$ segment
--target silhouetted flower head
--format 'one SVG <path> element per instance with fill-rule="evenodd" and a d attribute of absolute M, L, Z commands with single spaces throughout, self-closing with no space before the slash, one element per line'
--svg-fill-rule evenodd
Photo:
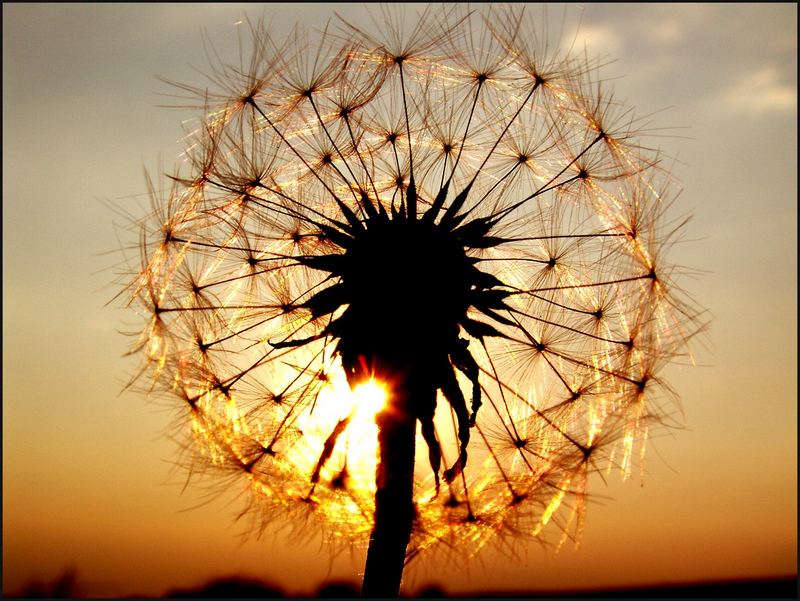
<path fill-rule="evenodd" d="M 194 458 L 240 479 L 262 524 L 293 517 L 319 519 L 333 537 L 365 542 L 373 521 L 376 456 L 375 413 L 398 388 L 427 390 L 414 409 L 418 425 L 413 551 L 441 542 L 478 548 L 494 535 L 541 536 L 553 521 L 570 537 L 581 531 L 588 475 L 615 467 L 627 477 L 651 429 L 671 413 L 661 368 L 685 352 L 687 338 L 697 329 L 696 310 L 674 287 L 675 268 L 664 257 L 676 229 L 664 216 L 672 196 L 657 153 L 642 145 L 635 118 L 599 84 L 596 64 L 537 40 L 532 17 L 519 8 L 490 9 L 488 15 L 468 14 L 455 5 L 440 12 L 427 10 L 408 31 L 393 9 L 378 9 L 378 26 L 367 31 L 345 24 L 314 38 L 298 29 L 281 42 L 261 24 L 251 25 L 252 53 L 239 65 L 215 64 L 209 90 L 183 86 L 202 112 L 165 197 L 154 192 L 152 217 L 142 224 L 141 267 L 130 286 L 131 302 L 147 320 L 137 347 L 145 359 L 148 387 L 173 397 L 190 431 Z"/>

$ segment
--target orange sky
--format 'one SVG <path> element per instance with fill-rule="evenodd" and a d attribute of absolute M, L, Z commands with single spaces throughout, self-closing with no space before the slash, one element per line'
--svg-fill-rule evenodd
<path fill-rule="evenodd" d="M 333 561 L 312 534 L 296 537 L 288 530 L 241 542 L 247 522 L 233 523 L 237 501 L 207 500 L 202 489 L 190 488 L 181 495 L 182 476 L 170 470 L 176 447 L 162 435 L 172 423 L 171 412 L 135 393 L 119 393 L 136 362 L 122 358 L 130 341 L 118 333 L 136 320 L 119 308 L 103 306 L 113 295 L 115 256 L 101 254 L 119 247 L 103 198 L 117 201 L 146 191 L 140 166 L 154 166 L 160 152 L 168 166 L 178 152 L 182 114 L 160 108 L 158 75 L 181 81 L 204 63 L 200 31 L 206 26 L 215 41 L 233 39 L 232 24 L 243 16 L 244 5 L 52 5 L 4 4 L 3 411 L 3 571 L 5 595 L 34 580 L 47 580 L 74 566 L 84 595 L 159 594 L 170 588 L 194 586 L 219 575 L 246 574 L 272 582 L 289 592 L 311 593 L 328 577 L 359 580 L 364 553 L 345 551 Z M 681 398 L 687 429 L 652 440 L 643 480 L 594 482 L 586 528 L 579 548 L 545 549 L 533 542 L 513 558 L 488 550 L 466 566 L 456 557 L 425 556 L 407 573 L 406 592 L 434 584 L 463 593 L 491 589 L 568 589 L 797 574 L 796 277 L 796 5 L 588 5 L 582 15 L 582 35 L 592 53 L 619 59 L 607 68 L 617 94 L 645 113 L 671 106 L 651 119 L 655 125 L 688 126 L 656 139 L 667 155 L 679 157 L 673 171 L 684 187 L 676 213 L 694 212 L 687 236 L 693 242 L 676 246 L 671 259 L 704 272 L 683 284 L 714 317 L 705 344 L 695 347 L 697 367 L 672 366 L 666 376 Z M 332 9 L 318 5 L 272 6 L 280 22 L 319 25 Z M 336 5 L 347 17 L 361 18 L 357 5 Z M 579 6 L 566 9 L 573 19 Z"/>

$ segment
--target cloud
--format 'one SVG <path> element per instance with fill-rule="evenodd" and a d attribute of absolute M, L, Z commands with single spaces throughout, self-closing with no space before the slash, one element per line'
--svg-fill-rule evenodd
<path fill-rule="evenodd" d="M 642 40 L 658 48 L 673 47 L 683 42 L 707 24 L 713 10 L 710 6 L 694 4 L 653 5 L 651 10 L 644 13 L 646 20 L 640 20 L 639 26 L 634 29 Z"/>
<path fill-rule="evenodd" d="M 674 45 L 686 36 L 686 26 L 677 19 L 669 19 L 660 22 L 653 27 L 650 32 L 650 38 L 656 43 L 660 45 Z"/>
<path fill-rule="evenodd" d="M 773 66 L 765 66 L 753 71 L 744 73 L 730 86 L 722 92 L 720 100 L 729 110 L 740 113 L 761 114 L 769 112 L 795 111 L 797 104 L 797 91 L 796 86 L 786 82 L 777 68 Z"/>
<path fill-rule="evenodd" d="M 595 24 L 585 24 L 580 26 L 574 37 L 568 36 L 564 36 L 562 44 L 566 46 L 571 46 L 573 51 L 581 51 L 586 48 L 590 56 L 602 56 L 615 58 L 620 55 L 624 45 L 623 37 L 615 32 L 613 28 L 607 25 Z"/>

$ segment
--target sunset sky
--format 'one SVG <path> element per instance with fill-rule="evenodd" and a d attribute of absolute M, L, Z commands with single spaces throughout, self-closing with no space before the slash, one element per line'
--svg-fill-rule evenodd
<path fill-rule="evenodd" d="M 124 356 L 132 339 L 121 334 L 134 328 L 138 320 L 113 299 L 121 256 L 116 250 L 137 240 L 113 225 L 123 221 L 108 205 L 128 207 L 136 216 L 146 203 L 144 169 L 168 171 L 181 150 L 182 122 L 194 114 L 161 107 L 170 88 L 156 77 L 199 83 L 206 64 L 201 33 L 206 30 L 221 56 L 236 56 L 236 23 L 245 17 L 272 16 L 278 32 L 297 22 L 321 28 L 336 9 L 350 21 L 369 24 L 361 4 L 27 4 L 3 3 L 3 594 L 75 569 L 83 596 L 158 595 L 172 588 L 197 586 L 215 577 L 245 575 L 265 580 L 292 594 L 312 594 L 326 578 L 359 581 L 365 555 L 345 550 L 333 559 L 313 532 L 299 537 L 282 523 L 259 539 L 243 538 L 248 521 L 235 522 L 237 496 L 210 497 L 200 488 L 183 489 L 183 474 L 174 468 L 176 445 L 164 434 L 174 428 L 173 414 L 140 394 L 121 391 L 139 363 Z M 595 480 L 580 547 L 544 548 L 534 542 L 518 558 L 487 551 L 468 564 L 435 555 L 420 557 L 407 572 L 403 591 L 410 594 L 432 584 L 465 595 L 486 590 L 579 589 L 796 575 L 797 555 L 797 7 L 793 4 L 552 5 L 550 21 L 580 27 L 576 43 L 592 54 L 615 59 L 602 72 L 615 94 L 648 118 L 654 134 L 647 141 L 674 159 L 673 174 L 683 188 L 674 215 L 694 214 L 682 243 L 670 250 L 669 260 L 689 269 L 680 285 L 709 311 L 710 328 L 693 347 L 695 365 L 671 365 L 664 375 L 680 398 L 686 428 L 651 440 L 643 478 Z"/>

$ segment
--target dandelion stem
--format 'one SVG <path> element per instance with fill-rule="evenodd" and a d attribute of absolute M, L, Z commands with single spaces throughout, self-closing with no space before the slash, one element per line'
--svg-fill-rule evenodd
<path fill-rule="evenodd" d="M 410 409 L 412 394 L 409 390 L 399 390 L 390 398 L 388 407 L 377 415 L 376 422 L 378 426 L 379 462 L 376 473 L 375 520 L 369 544 L 361 593 L 362 597 L 394 598 L 398 596 L 414 514 L 413 495 L 413 485 L 416 420 Z"/>

